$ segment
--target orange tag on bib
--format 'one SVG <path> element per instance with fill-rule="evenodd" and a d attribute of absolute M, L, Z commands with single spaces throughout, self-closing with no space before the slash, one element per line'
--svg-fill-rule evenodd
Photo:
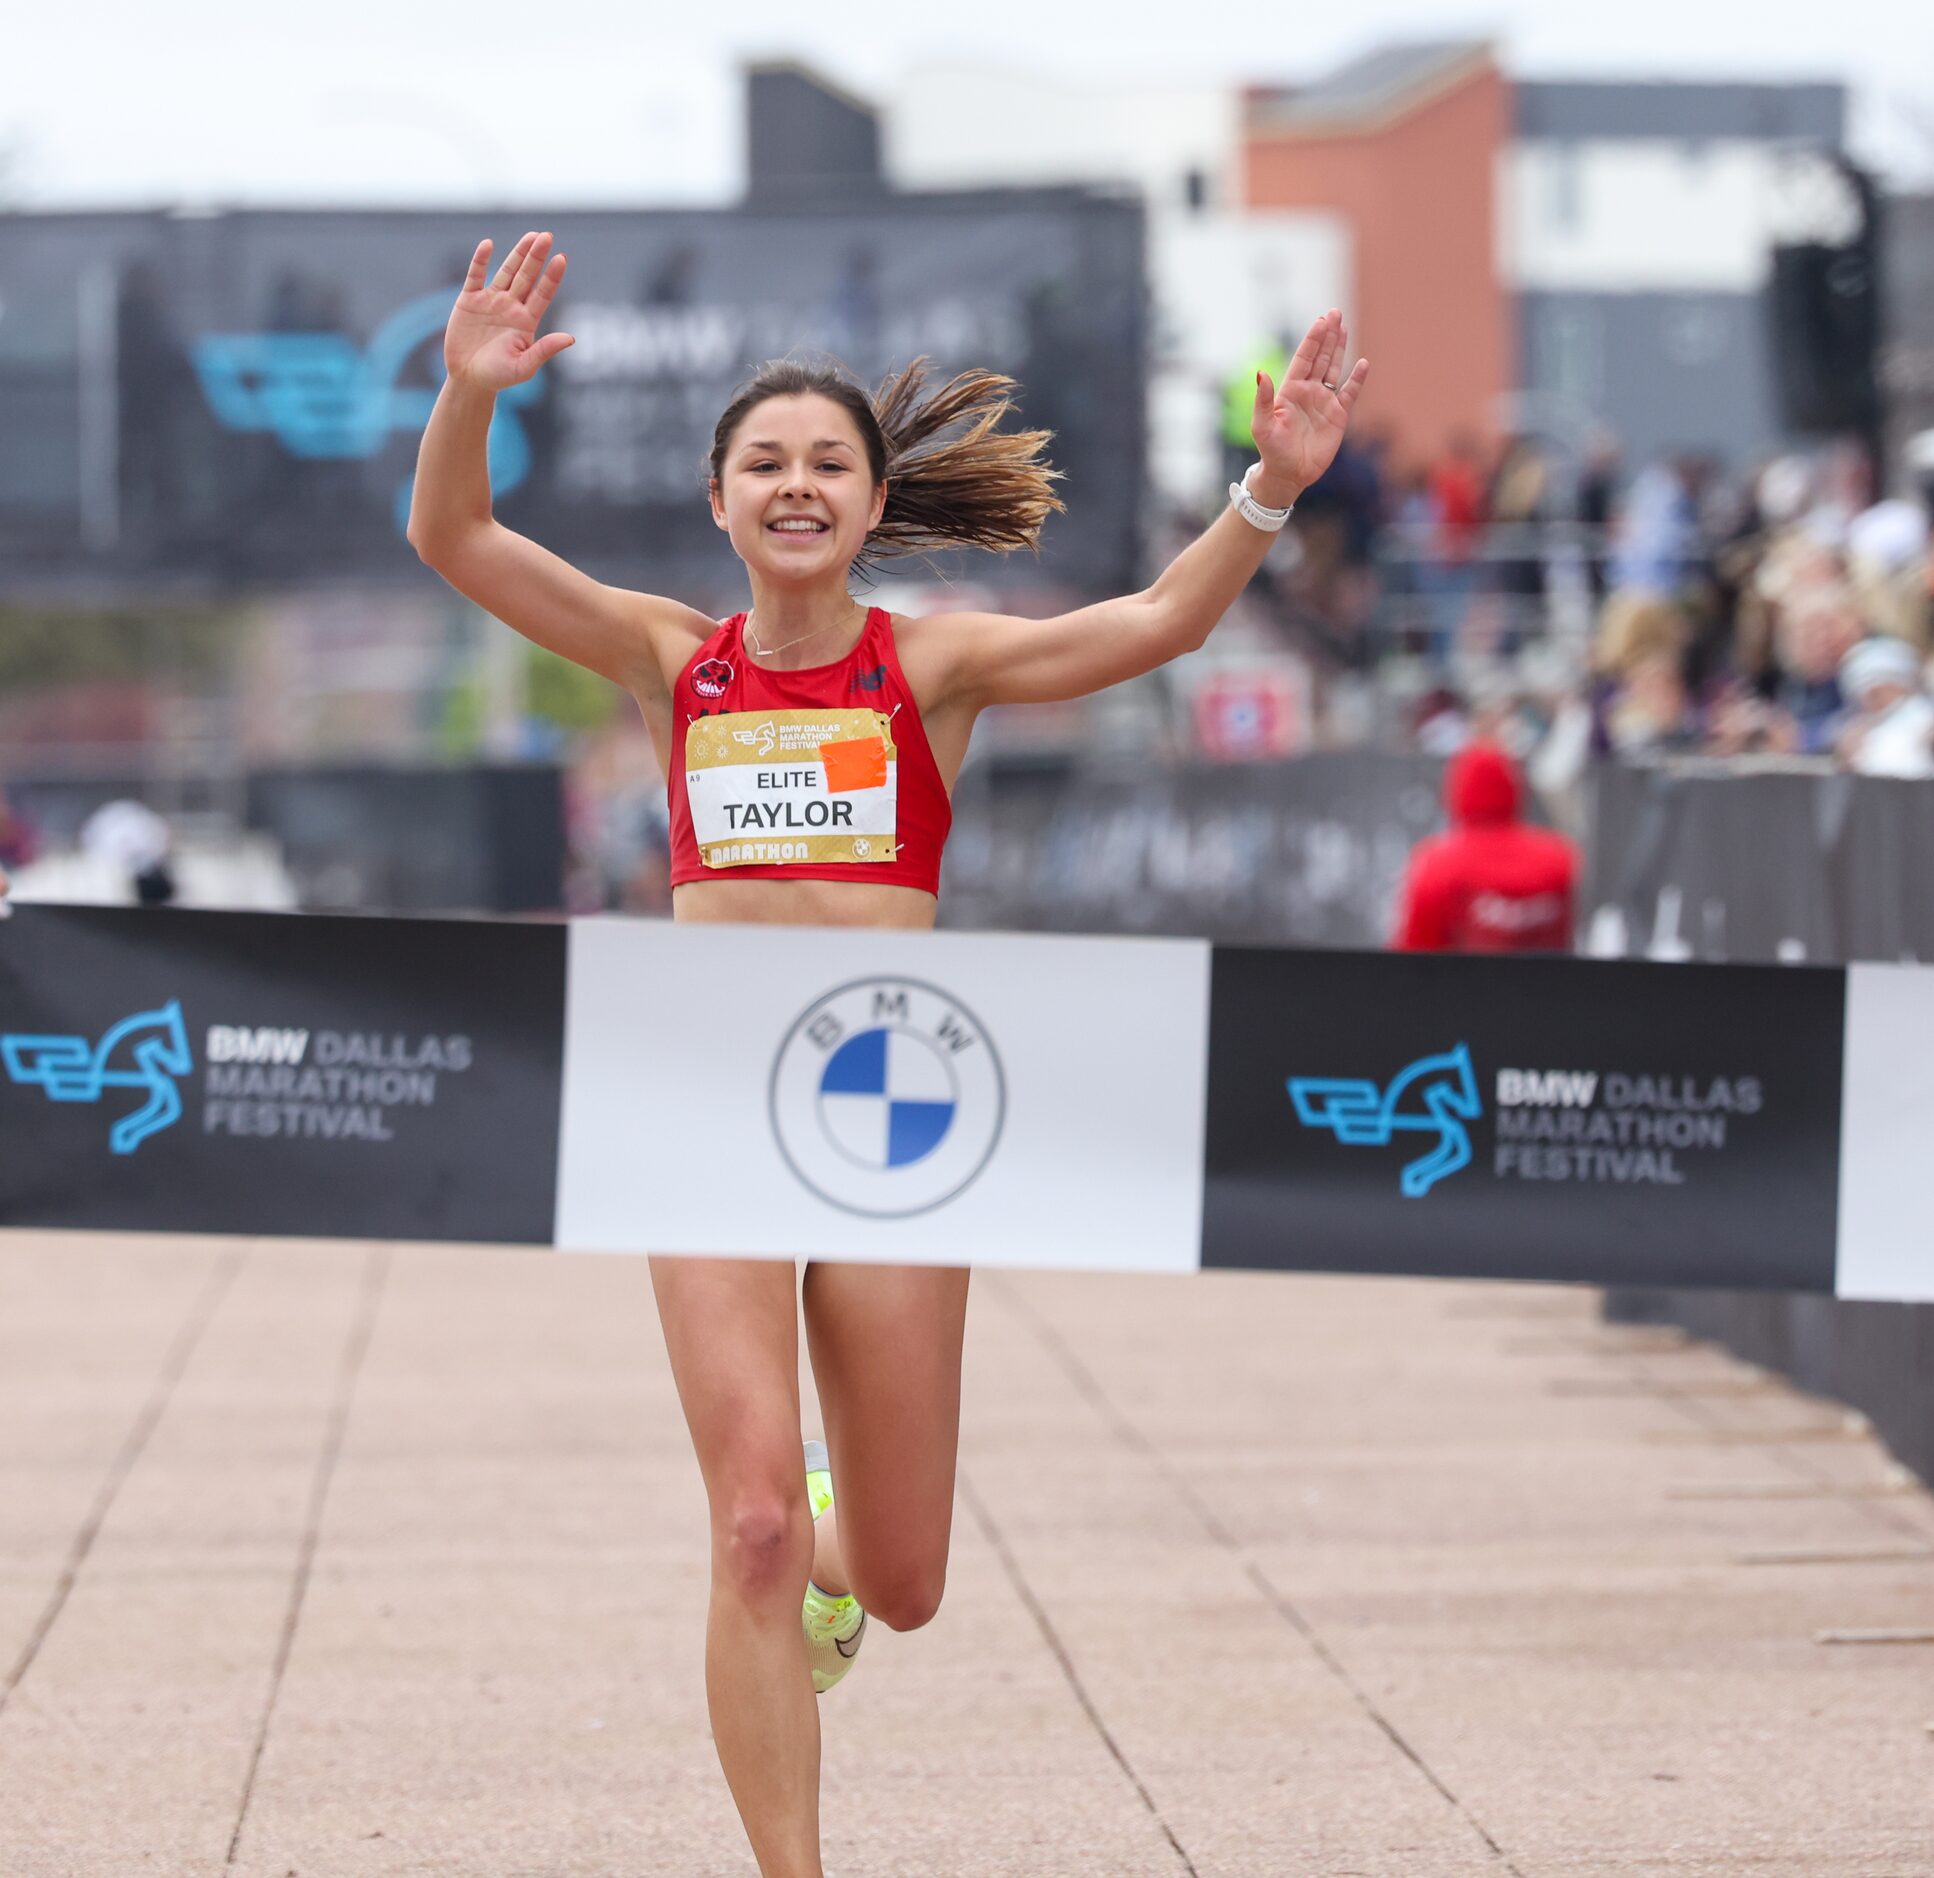
<path fill-rule="evenodd" d="M 829 794 L 884 787 L 887 780 L 887 761 L 885 739 L 876 736 L 821 744 L 818 752 L 825 769 L 826 785 Z"/>

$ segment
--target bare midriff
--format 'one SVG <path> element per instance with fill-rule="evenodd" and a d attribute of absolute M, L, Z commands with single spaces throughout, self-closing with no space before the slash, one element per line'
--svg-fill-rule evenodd
<path fill-rule="evenodd" d="M 935 924 L 937 899 L 923 889 L 880 882 L 757 878 L 748 880 L 690 880 L 673 888 L 673 918 L 694 923 L 749 923 L 927 929 Z"/>

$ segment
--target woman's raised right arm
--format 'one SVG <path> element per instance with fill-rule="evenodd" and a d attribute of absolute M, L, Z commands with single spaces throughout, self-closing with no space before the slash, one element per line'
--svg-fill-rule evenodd
<path fill-rule="evenodd" d="M 421 440 L 407 535 L 420 558 L 461 593 L 533 641 L 626 687 L 643 699 L 666 691 L 665 669 L 711 630 L 712 621 L 678 602 L 604 585 L 493 518 L 486 445 L 497 393 L 525 380 L 573 342 L 568 334 L 535 335 L 566 268 L 563 254 L 546 260 L 552 237 L 536 232 L 523 236 L 489 284 L 485 281 L 491 242 L 479 243 L 444 337 L 447 376 Z"/>

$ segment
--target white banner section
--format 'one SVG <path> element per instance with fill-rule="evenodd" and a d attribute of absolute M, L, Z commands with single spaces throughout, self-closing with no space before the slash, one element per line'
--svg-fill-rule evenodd
<path fill-rule="evenodd" d="M 1920 966 L 1855 964 L 1848 967 L 1842 1106 L 1835 1295 L 1844 1299 L 1934 1302 L 1934 972 Z"/>
<path fill-rule="evenodd" d="M 689 926 L 602 917 L 571 922 L 556 1240 L 559 1248 L 1143 1272 L 1195 1271 L 1200 1262 L 1210 947 L 1201 941 L 1040 937 L 763 926 Z"/>

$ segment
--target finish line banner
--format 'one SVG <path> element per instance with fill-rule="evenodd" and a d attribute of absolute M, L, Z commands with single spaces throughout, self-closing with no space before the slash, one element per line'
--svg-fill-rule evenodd
<path fill-rule="evenodd" d="M 677 925 L 606 917 L 555 924 L 23 906 L 0 929 L 0 1219 L 4 1227 L 493 1242 L 587 1251 L 688 1253 L 1140 1272 L 1226 1267 L 1805 1290 L 1863 1299 L 1934 1300 L 1934 1192 L 1918 1174 L 1934 1114 L 1934 969 L 1618 964 L 1553 958 L 1428 958 L 1217 947 L 1198 941 Z"/>

